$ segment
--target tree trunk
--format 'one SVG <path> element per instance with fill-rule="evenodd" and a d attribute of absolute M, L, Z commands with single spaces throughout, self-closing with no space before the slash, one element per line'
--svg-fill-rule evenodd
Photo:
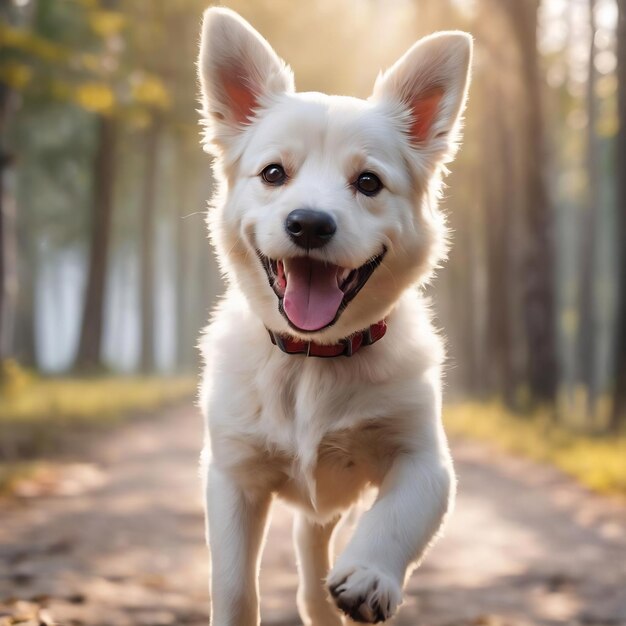
<path fill-rule="evenodd" d="M 6 175 L 12 158 L 7 151 L 5 140 L 12 93 L 8 86 L 0 82 L 0 360 L 7 357 L 7 343 L 6 338 L 8 334 L 7 326 L 7 303 L 8 299 L 7 294 L 10 282 L 8 275 L 9 264 L 7 256 L 7 252 L 10 248 L 8 241 L 10 230 L 8 226 L 8 212 L 6 182 Z"/>
<path fill-rule="evenodd" d="M 0 254 L 2 261 L 0 270 L 2 274 L 2 313 L 0 317 L 1 324 L 0 331 L 0 360 L 11 357 L 15 358 L 15 338 L 18 292 L 18 277 L 17 254 L 18 250 L 17 237 L 17 211 L 15 194 L 8 192 L 4 183 L 0 183 L 0 192 L 3 196 L 0 208 L 2 212 L 0 235 Z"/>
<path fill-rule="evenodd" d="M 35 295 L 36 283 L 39 271 L 39 255 L 38 246 L 39 240 L 35 221 L 25 205 L 18 213 L 19 217 L 17 225 L 17 268 L 18 290 L 16 302 L 15 329 L 13 345 L 13 353 L 18 362 L 26 367 L 34 369 L 37 367 L 37 354 L 35 320 Z"/>
<path fill-rule="evenodd" d="M 17 301 L 16 319 L 13 352 L 19 363 L 28 368 L 37 368 L 37 356 L 35 330 L 34 305 L 35 278 L 37 274 L 37 260 L 35 251 L 28 255 L 24 255 L 24 244 L 22 243 L 21 267 L 19 273 L 19 289 Z M 34 247 L 30 242 L 27 246 Z"/>
<path fill-rule="evenodd" d="M 9 98 L 9 88 L 4 83 L 0 82 L 0 362 L 6 356 L 2 351 L 2 338 L 4 334 L 3 330 L 5 326 L 4 319 L 5 304 L 6 300 L 5 293 L 5 288 L 6 282 L 5 271 L 5 215 L 4 211 L 5 179 L 5 173 L 8 163 L 8 157 L 5 153 L 6 120 Z M 4 13 L 6 0 L 0 1 L 0 8 Z"/>
<path fill-rule="evenodd" d="M 618 82 L 618 108 L 619 128 L 616 141 L 616 170 L 615 175 L 617 187 L 616 199 L 618 240 L 617 244 L 618 266 L 618 291 L 615 368 L 614 382 L 615 386 L 611 423 L 612 430 L 616 430 L 626 422 L 626 0 L 618 0 L 617 52 L 618 60 L 617 68 Z"/>
<path fill-rule="evenodd" d="M 78 350 L 74 367 L 83 370 L 93 370 L 102 366 L 102 340 L 105 310 L 104 310 L 113 205 L 113 196 L 115 176 L 115 152 L 117 128 L 116 121 L 111 117 L 101 115 L 98 121 L 98 146 L 94 161 L 93 178 L 93 210 L 91 230 L 91 242 L 84 310 Z"/>
<path fill-rule="evenodd" d="M 7 189 L 7 175 L 15 156 L 8 151 L 6 137 L 10 118 L 14 117 L 16 109 L 20 103 L 19 93 L 0 81 L 0 358 L 15 357 L 27 365 L 34 365 L 34 362 L 22 361 L 21 356 L 16 350 L 15 337 L 21 323 L 19 298 L 20 292 L 17 223 L 18 209 L 14 195 L 10 196 Z M 28 27 L 33 18 L 36 9 L 35 2 L 19 7 L 10 0 L 0 0 L 0 19 L 12 25 L 19 23 L 24 28 Z"/>
<path fill-rule="evenodd" d="M 458 231 L 458 236 L 455 244 L 463 248 L 466 261 L 466 268 L 473 268 L 473 270 L 463 272 L 459 278 L 451 296 L 451 302 L 456 314 L 456 321 L 455 326 L 459 335 L 458 343 L 462 361 L 460 368 L 465 392 L 474 397 L 484 397 L 487 390 L 483 367 L 485 359 L 485 352 L 481 349 L 483 333 L 476 302 L 481 297 L 477 268 L 481 263 L 479 249 L 481 244 L 479 230 L 473 220 L 467 215 L 463 215 L 464 222 L 462 227 Z"/>
<path fill-rule="evenodd" d="M 484 165 L 491 161 L 492 167 L 483 168 L 485 197 L 487 258 L 487 319 L 486 326 L 490 385 L 494 391 L 501 395 L 507 406 L 513 408 L 515 401 L 515 383 L 513 368 L 512 318 L 511 307 L 512 245 L 510 210 L 513 202 L 508 186 L 513 178 L 513 169 L 510 138 L 506 130 L 506 124 L 501 106 L 493 104 L 503 102 L 503 95 L 496 84 L 489 84 L 484 114 L 485 137 L 484 144 L 489 153 L 483 160 Z"/>
<path fill-rule="evenodd" d="M 595 41 L 596 24 L 595 15 L 596 0 L 589 0 L 589 23 L 591 34 L 588 63 L 587 100 L 588 123 L 587 128 L 586 162 L 588 181 L 587 201 L 581 223 L 579 307 L 578 358 L 578 380 L 587 389 L 588 413 L 591 417 L 594 411 L 597 392 L 596 369 L 596 325 L 594 283 L 597 222 L 600 202 L 599 177 L 599 148 L 596 128 L 598 105 L 596 94 L 597 72 L 595 65 L 596 50 Z"/>
<path fill-rule="evenodd" d="M 18 265 L 17 256 L 18 252 L 17 235 L 17 210 L 15 194 L 9 190 L 7 183 L 8 175 L 15 157 L 9 150 L 6 138 L 9 125 L 9 119 L 14 116 L 18 103 L 18 94 L 4 83 L 0 82 L 0 360 L 13 356 L 13 341 L 17 311 L 18 281 Z"/>
<path fill-rule="evenodd" d="M 140 278 L 141 292 L 140 308 L 141 312 L 141 340 L 140 367 L 143 372 L 148 373 L 153 371 L 155 367 L 155 319 L 154 258 L 155 221 L 156 213 L 156 187 L 158 171 L 159 143 L 161 131 L 159 122 L 155 119 L 148 130 L 145 139 L 145 165 L 143 195 L 140 226 L 141 238 Z"/>
<path fill-rule="evenodd" d="M 6 283 L 5 268 L 6 265 L 5 260 L 6 249 L 5 242 L 5 221 L 4 198 L 4 154 L 0 153 L 0 363 L 6 356 L 4 349 L 4 343 L 3 338 L 5 334 L 5 312 L 6 300 L 5 287 Z"/>
<path fill-rule="evenodd" d="M 192 214 L 196 212 L 190 200 L 192 196 L 191 192 L 187 153 L 183 144 L 186 137 L 181 137 L 178 146 L 177 201 L 174 205 L 176 255 L 177 259 L 176 270 L 176 363 L 179 370 L 183 371 L 190 370 L 195 363 L 195 337 L 192 329 L 194 317 L 190 315 L 192 303 L 189 276 L 192 267 L 191 262 L 191 252 L 193 231 L 197 226 L 197 216 Z"/>
<path fill-rule="evenodd" d="M 524 153 L 524 183 L 526 191 L 525 226 L 527 242 L 524 267 L 525 286 L 524 293 L 524 320 L 528 358 L 527 372 L 529 388 L 534 401 L 553 403 L 556 399 L 559 378 L 557 353 L 554 239 L 554 218 L 546 179 L 548 167 L 542 103 L 542 84 L 537 46 L 537 23 L 539 0 L 504 0 L 501 4 L 509 19 L 511 30 L 520 52 L 523 88 L 526 105 L 523 137 L 526 143 L 523 147 Z"/>

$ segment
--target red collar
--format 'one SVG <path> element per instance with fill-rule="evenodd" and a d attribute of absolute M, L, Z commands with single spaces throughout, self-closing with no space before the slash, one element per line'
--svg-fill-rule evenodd
<path fill-rule="evenodd" d="M 272 343 L 286 354 L 302 354 L 309 356 L 330 358 L 340 356 L 353 356 L 361 347 L 370 345 L 381 339 L 385 335 L 387 328 L 386 322 L 383 320 L 372 325 L 367 329 L 357 332 L 335 344 L 319 344 L 314 342 L 297 339 L 268 330 Z"/>

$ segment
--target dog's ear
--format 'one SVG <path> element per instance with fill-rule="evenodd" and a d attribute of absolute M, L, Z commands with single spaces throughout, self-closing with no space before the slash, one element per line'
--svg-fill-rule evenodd
<path fill-rule="evenodd" d="M 208 140 L 214 140 L 219 144 L 220 140 L 238 133 L 252 121 L 257 110 L 263 107 L 273 95 L 294 90 L 293 74 L 286 64 L 278 57 L 267 41 L 242 18 L 236 13 L 228 9 L 213 7 L 204 12 L 198 68 L 202 94 L 202 111 L 208 127 Z"/>
<path fill-rule="evenodd" d="M 472 51 L 472 37 L 467 33 L 453 31 L 437 33 L 419 40 L 390 68 L 378 77 L 372 97 L 374 101 L 390 103 L 399 107 L 412 145 L 432 156 L 434 161 L 447 157 L 452 157 L 457 138 L 460 117 L 465 105 L 469 80 Z"/>

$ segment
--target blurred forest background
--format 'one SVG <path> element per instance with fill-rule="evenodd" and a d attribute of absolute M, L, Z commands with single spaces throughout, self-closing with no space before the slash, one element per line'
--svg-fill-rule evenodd
<path fill-rule="evenodd" d="M 367 97 L 379 70 L 393 62 L 417 38 L 438 29 L 470 30 L 476 41 L 475 67 L 463 147 L 453 168 L 444 204 L 454 233 L 452 254 L 433 287 L 438 321 L 449 339 L 448 398 L 499 402 L 502 410 L 525 416 L 541 408 L 545 419 L 585 436 L 616 432 L 626 421 L 626 0 L 318 0 L 306 3 L 289 0 L 233 0 L 222 3 L 242 13 L 294 68 L 298 88 Z M 0 351 L 5 381 L 26 371 L 47 374 L 177 374 L 197 372 L 196 338 L 222 285 L 206 236 L 203 214 L 212 186 L 209 158 L 199 148 L 195 67 L 200 19 L 208 0 L 0 0 Z"/>
<path fill-rule="evenodd" d="M 207 570 L 197 466 L 203 427 L 193 400 L 199 366 L 195 340 L 223 286 L 207 238 L 204 216 L 213 185 L 209 156 L 200 150 L 195 67 L 201 14 L 211 0 L 0 0 L 0 624 L 4 625 L 200 626 L 208 623 Z M 453 232 L 451 256 L 430 288 L 438 323 L 449 341 L 444 417 L 459 477 L 457 507 L 443 541 L 410 584 L 398 624 L 472 625 L 625 624 L 626 467 L 626 0 L 223 0 L 252 23 L 294 68 L 297 88 L 368 97 L 378 71 L 395 61 L 416 39 L 435 30 L 456 28 L 472 32 L 476 42 L 474 71 L 463 145 L 451 172 L 442 204 Z M 295 624 L 296 578 L 289 546 L 289 512 L 277 506 L 261 578 L 264 624 Z M 574 476 L 583 490 L 548 465 Z"/>

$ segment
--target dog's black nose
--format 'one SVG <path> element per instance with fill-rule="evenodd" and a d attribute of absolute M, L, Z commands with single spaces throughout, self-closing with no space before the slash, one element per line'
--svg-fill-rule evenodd
<path fill-rule="evenodd" d="M 311 209 L 297 209 L 288 214 L 285 224 L 287 232 L 294 243 L 299 246 L 306 249 L 319 248 L 327 244 L 336 232 L 336 225 L 335 221 L 331 215 L 325 212 Z"/>

